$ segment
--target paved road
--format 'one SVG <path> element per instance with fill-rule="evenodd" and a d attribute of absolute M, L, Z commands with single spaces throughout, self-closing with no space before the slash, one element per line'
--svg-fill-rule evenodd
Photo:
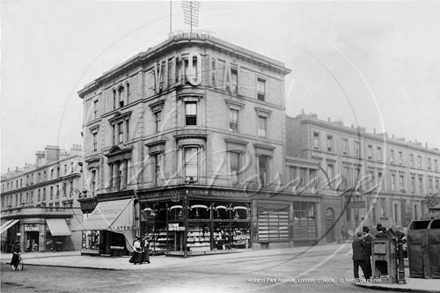
<path fill-rule="evenodd" d="M 371 290 L 360 288 L 348 283 L 346 278 L 352 278 L 352 266 L 351 255 L 346 254 L 350 247 L 346 247 L 331 256 L 331 252 L 316 252 L 299 255 L 286 254 L 276 255 L 246 256 L 238 254 L 233 259 L 229 258 L 224 260 L 203 258 L 199 261 L 188 263 L 174 264 L 154 269 L 148 269 L 148 264 L 144 264 L 147 269 L 143 270 L 114 271 L 37 266 L 26 266 L 23 272 L 12 272 L 9 266 L 2 264 L 1 281 L 2 288 L 1 292 L 55 292 L 60 293 L 83 292 L 117 292 L 140 293 L 149 292 L 158 293 L 189 292 L 193 293 L 204 292 L 351 292 L 366 292 Z"/>

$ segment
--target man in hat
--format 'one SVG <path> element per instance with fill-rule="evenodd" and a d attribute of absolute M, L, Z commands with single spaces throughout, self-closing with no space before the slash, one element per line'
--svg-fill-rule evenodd
<path fill-rule="evenodd" d="M 365 253 L 366 257 L 365 257 L 367 264 L 366 268 L 367 266 L 368 273 L 365 277 L 366 279 L 370 279 L 372 275 L 371 259 L 372 251 L 372 241 L 373 239 L 369 232 L 370 231 L 368 226 L 363 226 L 364 239 L 365 243 Z"/>
<path fill-rule="evenodd" d="M 353 257 L 352 255 L 353 262 L 354 278 L 358 280 L 359 278 L 359 266 L 360 266 L 363 272 L 365 277 L 367 278 L 368 274 L 366 258 L 365 247 L 365 242 L 363 239 L 363 233 L 359 231 L 359 232 L 356 233 L 356 239 L 352 241 Z"/>

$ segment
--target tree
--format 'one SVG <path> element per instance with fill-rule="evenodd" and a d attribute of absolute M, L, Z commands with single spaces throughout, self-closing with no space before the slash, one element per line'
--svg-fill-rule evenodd
<path fill-rule="evenodd" d="M 427 208 L 431 208 L 435 206 L 440 203 L 440 198 L 438 196 L 438 192 L 437 194 L 427 195 L 426 196 L 424 202 Z"/>

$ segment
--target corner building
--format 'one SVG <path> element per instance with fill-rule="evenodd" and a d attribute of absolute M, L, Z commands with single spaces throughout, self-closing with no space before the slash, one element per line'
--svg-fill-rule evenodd
<path fill-rule="evenodd" d="M 85 179 L 88 196 L 80 200 L 86 226 L 82 228 L 96 243 L 94 251 L 88 247 L 84 252 L 103 254 L 126 254 L 134 237 L 147 235 L 151 238 L 150 247 L 153 252 L 185 255 L 232 249 L 287 247 L 295 245 L 292 225 L 297 215 L 310 224 L 303 227 L 303 243 L 318 240 L 318 229 L 316 222 L 317 202 L 322 201 L 320 196 L 304 197 L 304 204 L 285 188 L 279 188 L 285 181 L 286 158 L 284 78 L 290 71 L 280 62 L 202 33 L 176 33 L 164 42 L 134 57 L 112 69 L 84 87 L 79 93 L 84 102 Z M 123 206 L 133 204 L 133 217 L 117 227 L 111 224 L 107 227 L 91 224 L 87 217 L 100 210 Z"/>

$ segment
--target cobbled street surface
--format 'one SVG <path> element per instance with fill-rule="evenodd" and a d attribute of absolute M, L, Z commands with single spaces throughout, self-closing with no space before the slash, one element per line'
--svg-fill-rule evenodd
<path fill-rule="evenodd" d="M 347 280 L 352 277 L 352 264 L 350 250 L 351 244 L 338 251 L 312 252 L 292 254 L 264 255 L 251 257 L 238 254 L 233 258 L 212 260 L 208 257 L 202 257 L 198 260 L 190 263 L 162 266 L 158 268 L 150 269 L 151 265 L 143 264 L 146 269 L 138 270 L 107 270 L 38 266 L 29 265 L 21 272 L 12 271 L 9 265 L 1 264 L 1 292 L 5 293 L 12 292 L 55 292 L 59 293 L 82 292 L 117 292 L 140 293 L 147 292 L 158 293 L 189 292 L 193 293 L 204 292 L 367 292 L 372 290 L 356 287 Z M 158 262 L 166 256 L 151 257 L 152 262 Z"/>

